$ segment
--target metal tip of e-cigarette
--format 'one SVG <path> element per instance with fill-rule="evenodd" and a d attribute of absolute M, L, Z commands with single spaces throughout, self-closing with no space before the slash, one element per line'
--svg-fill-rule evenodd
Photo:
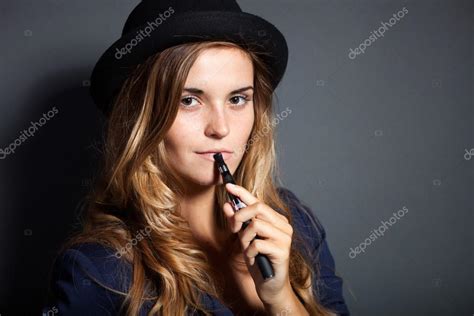
<path fill-rule="evenodd" d="M 213 155 L 214 160 L 220 164 L 224 164 L 224 160 L 221 153 L 219 152 Z"/>

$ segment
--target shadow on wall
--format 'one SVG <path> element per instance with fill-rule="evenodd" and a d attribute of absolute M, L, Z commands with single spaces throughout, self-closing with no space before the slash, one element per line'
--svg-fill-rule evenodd
<path fill-rule="evenodd" d="M 49 95 L 42 88 L 35 91 L 25 91 L 29 96 L 28 100 L 29 112 L 18 114 L 20 117 L 7 127 L 1 138 L 0 147 L 4 149 L 0 156 L 0 166 L 2 170 L 4 205 L 4 226 L 2 242 L 3 263 L 1 267 L 2 285 L 0 292 L 0 313 L 4 315 L 38 315 L 46 296 L 51 266 L 60 246 L 73 230 L 79 227 L 79 217 L 81 202 L 86 193 L 98 165 L 100 142 L 105 119 L 93 103 L 89 93 L 89 71 L 84 68 L 53 75 L 40 82 L 42 87 L 46 81 L 50 91 Z"/>

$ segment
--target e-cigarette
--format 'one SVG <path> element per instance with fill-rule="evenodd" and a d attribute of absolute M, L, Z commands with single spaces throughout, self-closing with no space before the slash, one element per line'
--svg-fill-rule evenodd
<path fill-rule="evenodd" d="M 270 261 L 266 255 L 262 254 L 258 254 L 256 257 L 256 261 L 260 271 L 264 280 L 271 278 L 275 275 Z M 221 153 L 217 153 L 213 155 L 213 157 L 217 164 L 218 169 L 223 179 L 224 184 L 229 183 L 236 184 L 223 158 Z M 235 211 L 237 211 L 247 206 L 246 204 L 241 201 L 238 197 L 226 191 L 229 199 L 232 204 Z M 250 223 L 251 220 L 247 220 L 247 221 L 243 223 L 241 230 L 246 228 Z M 260 238 L 258 235 L 254 238 Z"/>

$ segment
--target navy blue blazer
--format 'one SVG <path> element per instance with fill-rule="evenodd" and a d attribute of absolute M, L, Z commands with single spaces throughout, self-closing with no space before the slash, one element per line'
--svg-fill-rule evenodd
<path fill-rule="evenodd" d="M 114 250 L 96 243 L 85 243 L 68 248 L 56 258 L 52 271 L 47 301 L 43 307 L 43 315 L 102 315 L 119 315 L 119 309 L 124 297 L 107 289 L 97 283 L 100 283 L 110 288 L 126 292 L 132 273 L 130 265 L 117 257 Z M 304 247 L 298 243 L 294 245 L 302 250 L 304 254 L 314 256 L 319 252 L 320 272 L 320 277 L 313 280 L 314 290 L 318 292 L 321 304 L 336 311 L 339 315 L 350 316 L 342 294 L 343 279 L 335 274 L 335 262 L 327 244 L 325 230 L 310 208 L 305 205 L 289 190 L 285 188 L 278 188 L 281 196 L 288 201 L 293 217 L 293 235 L 299 234 L 309 248 Z M 222 316 L 229 316 L 234 314 L 221 301 L 207 293 L 203 293 L 203 305 L 215 315 Z M 152 306 L 151 302 L 143 305 L 139 315 L 146 316 Z M 125 282 L 120 282 L 118 275 L 125 277 Z M 313 261 L 315 267 L 317 261 Z M 190 315 L 200 315 L 196 313 Z"/>

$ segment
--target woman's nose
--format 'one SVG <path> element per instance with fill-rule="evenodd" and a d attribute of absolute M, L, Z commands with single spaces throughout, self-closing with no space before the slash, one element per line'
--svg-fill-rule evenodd
<path fill-rule="evenodd" d="M 209 137 L 222 138 L 226 136 L 229 132 L 229 123 L 226 117 L 226 114 L 223 106 L 213 107 L 207 114 L 207 119 L 205 131 L 205 135 Z"/>

